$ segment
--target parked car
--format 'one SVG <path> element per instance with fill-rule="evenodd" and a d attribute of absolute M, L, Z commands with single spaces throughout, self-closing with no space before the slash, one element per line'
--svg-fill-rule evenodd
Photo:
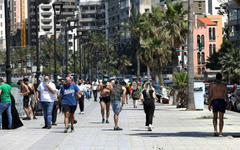
<path fill-rule="evenodd" d="M 231 94 L 230 99 L 229 97 L 230 108 L 231 110 L 240 112 L 240 88 L 237 88 L 235 92 Z"/>

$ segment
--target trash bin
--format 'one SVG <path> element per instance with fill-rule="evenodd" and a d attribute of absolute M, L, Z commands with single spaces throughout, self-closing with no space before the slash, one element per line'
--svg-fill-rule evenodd
<path fill-rule="evenodd" d="M 194 82 L 194 95 L 195 109 L 199 110 L 203 110 L 204 108 L 204 100 L 205 86 L 203 82 Z"/>

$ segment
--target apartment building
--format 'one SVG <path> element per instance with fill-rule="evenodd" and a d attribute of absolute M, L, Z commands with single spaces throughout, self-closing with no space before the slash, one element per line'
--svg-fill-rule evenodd
<path fill-rule="evenodd" d="M 6 45 L 5 30 L 5 11 L 4 4 L 4 0 L 0 0 L 0 51 L 4 50 L 6 49 Z"/>
<path fill-rule="evenodd" d="M 229 20 L 228 25 L 232 27 L 232 31 L 230 35 L 230 41 L 235 44 L 233 45 L 239 46 L 240 36 L 240 7 L 235 4 L 236 3 L 232 1 L 230 2 L 229 3 Z"/>

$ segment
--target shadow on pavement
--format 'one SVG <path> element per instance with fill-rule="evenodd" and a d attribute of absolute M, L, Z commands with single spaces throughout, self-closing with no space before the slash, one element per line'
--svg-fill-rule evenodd
<path fill-rule="evenodd" d="M 214 137 L 213 134 L 213 132 L 186 132 L 170 133 L 159 133 L 150 132 L 146 133 L 141 133 L 129 134 L 130 136 L 134 136 L 151 137 Z M 240 133 L 223 132 L 223 136 L 226 137 L 226 136 L 230 136 L 238 138 L 239 137 L 240 139 Z M 133 131 L 135 131 L 134 129 Z"/>
<path fill-rule="evenodd" d="M 102 131 L 114 131 L 112 128 L 110 129 L 102 129 Z"/>
<path fill-rule="evenodd" d="M 102 122 L 88 122 L 91 124 L 102 124 Z"/>

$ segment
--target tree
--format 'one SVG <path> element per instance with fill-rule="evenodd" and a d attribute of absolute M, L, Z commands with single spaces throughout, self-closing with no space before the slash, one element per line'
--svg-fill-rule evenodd
<path fill-rule="evenodd" d="M 225 73 L 230 73 L 231 76 L 230 77 L 232 82 L 234 82 L 239 83 L 240 79 L 239 77 L 240 75 L 240 55 L 239 51 L 240 49 L 238 48 L 232 48 L 227 50 L 229 51 L 223 55 L 220 60 L 220 64 L 222 65 L 222 71 Z"/>
<path fill-rule="evenodd" d="M 127 67 L 132 66 L 132 64 L 129 59 L 126 55 L 122 55 L 119 59 L 119 67 L 123 72 L 123 74 L 125 74 L 127 70 Z"/>
<path fill-rule="evenodd" d="M 185 42 L 185 40 L 187 36 L 187 22 L 185 19 L 187 12 L 183 10 L 183 6 L 182 3 L 172 3 L 168 0 L 167 0 L 166 5 L 167 5 L 167 9 L 166 13 L 165 18 L 167 22 L 166 26 L 168 35 L 168 40 L 171 47 L 172 53 L 172 59 L 173 73 L 177 71 L 178 59 L 178 55 L 176 49 L 180 48 Z"/>

